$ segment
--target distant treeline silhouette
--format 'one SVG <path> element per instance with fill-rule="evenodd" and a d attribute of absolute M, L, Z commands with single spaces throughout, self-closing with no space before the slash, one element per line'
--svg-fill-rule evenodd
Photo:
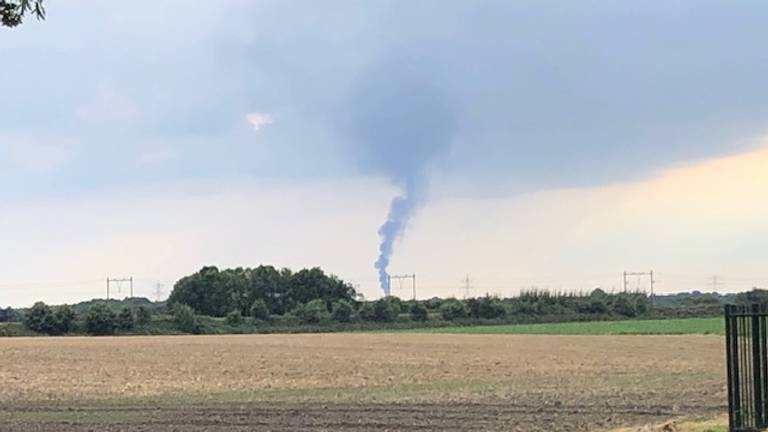
<path fill-rule="evenodd" d="M 768 291 L 757 289 L 736 295 L 693 292 L 651 298 L 644 292 L 607 292 L 598 288 L 588 292 L 564 292 L 535 289 L 525 290 L 513 297 L 486 296 L 466 299 L 438 298 L 417 301 L 388 297 L 373 301 L 365 301 L 350 284 L 317 268 L 294 271 L 266 266 L 220 270 L 210 266 L 178 280 L 167 302 L 154 303 L 142 298 L 119 300 L 94 300 L 70 306 L 49 306 L 39 302 L 29 309 L 0 309 L 0 322 L 23 322 L 26 328 L 35 332 L 54 335 L 65 334 L 208 333 L 294 331 L 329 331 L 351 329 L 397 328 L 428 326 L 551 322 L 713 316 L 720 314 L 724 303 L 768 303 Z"/>

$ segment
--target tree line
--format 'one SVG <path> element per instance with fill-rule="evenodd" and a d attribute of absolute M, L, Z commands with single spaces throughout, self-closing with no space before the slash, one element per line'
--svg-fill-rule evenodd
<path fill-rule="evenodd" d="M 210 266 L 178 280 L 167 302 L 153 303 L 146 299 L 96 300 L 69 306 L 48 306 L 41 302 L 26 310 L 0 309 L 0 321 L 22 321 L 27 328 L 39 333 L 55 335 L 86 333 L 100 335 L 146 332 L 161 333 L 259 332 L 264 331 L 306 331 L 399 326 L 434 326 L 454 324 L 467 325 L 489 323 L 521 323 L 699 316 L 713 316 L 720 313 L 723 297 L 699 294 L 682 296 L 672 304 L 653 306 L 652 299 L 642 292 L 606 292 L 601 289 L 580 293 L 528 289 L 513 297 L 503 298 L 489 295 L 470 299 L 438 298 L 417 301 L 388 297 L 366 302 L 350 284 L 317 268 L 295 271 L 265 266 L 221 270 Z M 730 298 L 740 302 L 768 302 L 768 291 L 753 290 Z"/>

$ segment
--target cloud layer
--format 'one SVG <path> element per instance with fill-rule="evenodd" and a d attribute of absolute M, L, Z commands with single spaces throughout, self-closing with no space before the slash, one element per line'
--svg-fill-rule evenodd
<path fill-rule="evenodd" d="M 11 159 L 0 160 L 2 197 L 81 193 L 183 178 L 246 176 L 262 178 L 312 178 L 351 174 L 392 176 L 393 170 L 406 171 L 422 161 L 454 184 L 455 191 L 500 195 L 555 186 L 588 185 L 640 177 L 678 162 L 739 151 L 766 128 L 768 87 L 762 84 L 768 65 L 761 42 L 767 35 L 768 6 L 758 1 L 733 4 L 694 1 L 627 4 L 596 1 L 512 2 L 390 1 L 371 4 L 340 0 L 332 3 L 303 2 L 300 8 L 280 2 L 229 0 L 191 5 L 181 0 L 152 4 L 152 17 L 137 3 L 114 5 L 92 0 L 73 0 L 65 6 L 50 5 L 49 20 L 3 33 L 8 57 L 15 59 L 3 69 L 12 79 L 0 81 L 0 134 L 36 141 L 77 142 L 78 152 L 67 146 L 66 166 L 56 171 L 55 189 L 47 179 L 29 175 Z M 241 118 L 255 106 L 281 120 L 256 134 Z M 142 164 L 148 143 L 163 143 L 157 153 L 179 155 L 160 164 Z"/>

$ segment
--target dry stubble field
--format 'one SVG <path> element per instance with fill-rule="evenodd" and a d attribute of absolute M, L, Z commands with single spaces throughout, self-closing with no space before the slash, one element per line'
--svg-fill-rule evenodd
<path fill-rule="evenodd" d="M 400 334 L 326 334 L 318 335 L 273 335 L 83 338 L 0 338 L 3 361 L 0 367 L 0 431 L 178 431 L 323 430 L 425 430 L 599 431 L 621 426 L 651 423 L 675 417 L 716 417 L 725 411 L 723 339 L 715 336 L 543 336 Z"/>

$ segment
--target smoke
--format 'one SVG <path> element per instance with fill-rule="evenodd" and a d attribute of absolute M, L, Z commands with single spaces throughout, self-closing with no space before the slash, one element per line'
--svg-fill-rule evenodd
<path fill-rule="evenodd" d="M 424 191 L 426 189 L 423 183 L 426 179 L 416 178 L 415 181 L 407 181 L 402 193 L 391 201 L 389 210 L 386 221 L 380 227 L 378 233 L 381 238 L 378 258 L 375 262 L 374 266 L 378 271 L 378 276 L 380 285 L 385 295 L 390 295 L 389 277 L 388 269 L 391 257 L 393 253 L 395 241 L 404 233 L 409 221 L 416 210 L 423 202 L 425 198 Z"/>
<path fill-rule="evenodd" d="M 362 76 L 352 94 L 346 112 L 350 113 L 348 128 L 352 135 L 353 149 L 365 171 L 384 175 L 400 188 L 400 194 L 391 201 L 386 219 L 378 231 L 380 237 L 379 254 L 374 264 L 381 288 L 385 295 L 390 295 L 388 284 L 389 264 L 394 252 L 396 243 L 405 233 L 414 214 L 427 200 L 428 171 L 431 164 L 448 151 L 457 125 L 452 103 L 441 86 L 436 65 L 400 60 L 381 64 Z"/>

